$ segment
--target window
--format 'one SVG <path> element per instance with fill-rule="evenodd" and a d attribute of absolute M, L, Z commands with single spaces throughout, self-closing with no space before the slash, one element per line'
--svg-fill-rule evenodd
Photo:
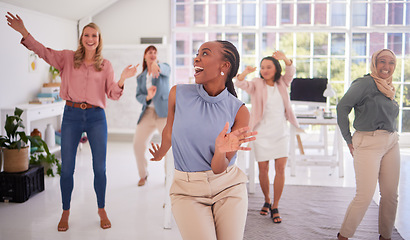
<path fill-rule="evenodd" d="M 392 79 L 397 89 L 396 99 L 400 107 L 398 122 L 399 132 L 410 132 L 410 35 L 409 31 L 410 19 L 410 4 L 408 0 L 223 0 L 170 0 L 174 9 L 172 17 L 172 35 L 173 51 L 176 55 L 172 64 L 173 83 L 193 83 L 193 60 L 200 45 L 207 40 L 228 40 L 236 46 L 241 56 L 240 72 L 247 65 L 259 66 L 261 59 L 276 50 L 281 50 L 293 61 L 297 69 L 295 77 L 316 77 L 327 78 L 340 99 L 353 80 L 370 72 L 371 55 L 376 51 L 387 47 L 397 54 L 397 65 Z M 238 95 L 242 101 L 249 103 L 249 95 L 238 90 Z M 336 99 L 330 99 L 330 108 L 335 109 Z M 255 77 L 259 74 L 257 70 L 248 77 Z"/>

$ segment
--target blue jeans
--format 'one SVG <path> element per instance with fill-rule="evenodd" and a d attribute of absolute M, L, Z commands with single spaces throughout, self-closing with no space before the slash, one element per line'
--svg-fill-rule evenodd
<path fill-rule="evenodd" d="M 92 154 L 94 177 L 94 188 L 96 193 L 98 208 L 104 208 L 105 204 L 106 180 L 106 161 L 107 139 L 107 123 L 104 109 L 100 108 L 92 108 L 83 110 L 79 108 L 65 106 L 61 130 L 61 149 L 62 165 L 60 182 L 63 210 L 68 210 L 70 207 L 71 198 L 74 182 L 73 176 L 74 172 L 77 149 L 79 142 L 83 132 L 86 132 L 91 149 Z"/>

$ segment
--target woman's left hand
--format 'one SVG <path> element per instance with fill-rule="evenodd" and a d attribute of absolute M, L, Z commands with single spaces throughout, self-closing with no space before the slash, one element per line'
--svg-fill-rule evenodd
<path fill-rule="evenodd" d="M 258 134 L 257 133 L 256 131 L 252 132 L 248 132 L 250 127 L 246 127 L 238 129 L 232 132 L 228 133 L 227 132 L 229 128 L 229 124 L 227 121 L 224 128 L 218 136 L 215 141 L 215 151 L 217 151 L 221 153 L 231 152 L 239 150 L 246 150 L 248 151 L 252 149 L 249 147 L 241 147 L 241 144 L 244 143 L 248 142 L 253 141 L 257 138 L 253 137 Z"/>
<path fill-rule="evenodd" d="M 124 81 L 128 78 L 135 76 L 135 75 L 137 72 L 137 67 L 140 65 L 138 64 L 134 66 L 130 65 L 128 65 L 123 71 L 121 75 L 121 77 L 119 81 L 118 80 L 118 85 L 121 89 L 124 85 Z"/>

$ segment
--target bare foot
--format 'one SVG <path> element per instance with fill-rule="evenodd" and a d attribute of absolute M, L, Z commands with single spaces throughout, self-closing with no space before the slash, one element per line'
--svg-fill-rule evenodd
<path fill-rule="evenodd" d="M 99 208 L 98 211 L 98 213 L 100 217 L 100 225 L 102 229 L 106 229 L 111 228 L 111 223 L 107 216 L 107 214 L 104 208 Z"/>
<path fill-rule="evenodd" d="M 70 210 L 63 210 L 63 211 L 60 221 L 58 225 L 58 231 L 67 231 L 69 227 L 68 225 L 68 221 L 70 212 Z"/>

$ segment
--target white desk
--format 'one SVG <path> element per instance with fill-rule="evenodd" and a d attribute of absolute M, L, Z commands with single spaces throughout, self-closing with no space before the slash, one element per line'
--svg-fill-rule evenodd
<path fill-rule="evenodd" d="M 23 110 L 21 117 L 23 121 L 23 125 L 25 126 L 25 131 L 26 135 L 30 135 L 32 130 L 31 125 L 33 121 L 41 120 L 49 118 L 57 118 L 57 129 L 61 128 L 62 117 L 64 111 L 65 101 L 62 101 L 49 104 L 23 104 L 11 107 L 1 109 L 0 119 L 0 125 L 2 128 L 2 135 L 5 134 L 4 125 L 5 120 L 7 115 L 14 115 L 15 107 L 17 107 Z M 60 150 L 60 146 L 56 145 L 57 146 L 51 149 L 50 148 L 50 152 L 56 152 Z"/>
<path fill-rule="evenodd" d="M 343 141 L 339 127 L 338 127 L 336 118 L 328 119 L 318 119 L 302 118 L 298 118 L 299 125 L 320 125 L 321 127 L 323 145 L 319 147 L 324 149 L 324 154 L 320 155 L 296 155 L 297 148 L 295 143 L 296 135 L 296 128 L 292 125 L 290 129 L 290 150 L 289 161 L 291 169 L 291 175 L 295 177 L 296 171 L 296 165 L 310 165 L 325 166 L 329 166 L 333 168 L 337 166 L 339 167 L 339 177 L 344 177 L 344 170 L 343 147 Z M 328 131 L 327 126 L 334 125 L 335 129 L 332 154 L 329 154 L 328 150 L 327 141 L 327 133 Z M 313 147 L 308 145 L 303 144 L 305 148 L 306 147 Z"/>

